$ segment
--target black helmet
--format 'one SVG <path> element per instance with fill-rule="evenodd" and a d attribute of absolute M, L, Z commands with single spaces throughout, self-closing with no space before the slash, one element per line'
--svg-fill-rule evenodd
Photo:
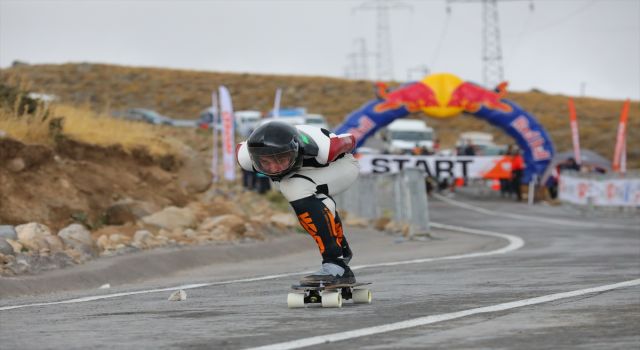
<path fill-rule="evenodd" d="M 294 127 L 283 122 L 273 121 L 260 126 L 254 130 L 247 140 L 247 144 L 251 160 L 256 170 L 271 177 L 281 177 L 292 171 L 299 169 L 302 165 L 303 155 L 301 151 L 302 147 L 298 130 Z"/>

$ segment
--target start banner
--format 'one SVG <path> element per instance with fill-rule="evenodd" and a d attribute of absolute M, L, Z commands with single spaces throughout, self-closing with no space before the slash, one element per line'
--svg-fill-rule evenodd
<path fill-rule="evenodd" d="M 436 178 L 462 178 L 507 179 L 511 177 L 511 159 L 507 156 L 423 156 L 401 155 L 384 155 L 362 154 L 357 156 L 360 166 L 360 172 L 364 174 L 381 174 L 396 173 L 403 169 L 414 168 L 424 170 L 427 175 Z"/>
<path fill-rule="evenodd" d="M 583 178 L 562 174 L 559 180 L 559 200 L 575 204 L 582 205 L 592 204 L 598 206 L 621 206 L 640 207 L 640 179 L 603 179 Z"/>

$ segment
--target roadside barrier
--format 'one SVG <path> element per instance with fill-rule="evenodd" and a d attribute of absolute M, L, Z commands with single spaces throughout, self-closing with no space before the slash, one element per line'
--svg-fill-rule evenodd
<path fill-rule="evenodd" d="M 626 212 L 637 212 L 640 205 L 640 172 L 635 171 L 623 175 L 614 173 L 610 174 L 588 174 L 576 172 L 563 172 L 560 177 L 558 196 L 563 203 L 575 206 L 579 209 L 588 211 L 595 210 L 604 210 Z"/>
<path fill-rule="evenodd" d="M 345 192 L 335 197 L 338 208 L 361 218 L 369 219 L 388 218 L 396 222 L 409 225 L 409 237 L 429 233 L 429 218 L 428 203 L 424 172 L 418 169 L 406 169 L 398 173 L 392 174 L 362 174 L 356 182 Z"/>

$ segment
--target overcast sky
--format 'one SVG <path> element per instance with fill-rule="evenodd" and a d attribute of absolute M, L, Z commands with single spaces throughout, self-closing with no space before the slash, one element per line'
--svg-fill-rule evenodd
<path fill-rule="evenodd" d="M 264 0 L 260 1 L 238 0 L 164 0 L 117 1 L 113 0 L 0 0 L 0 67 L 8 67 L 15 59 L 34 64 L 76 62 L 110 63 L 137 66 L 167 67 L 209 71 L 246 72 L 344 77 L 350 54 L 358 51 L 358 39 L 363 38 L 369 52 L 377 49 L 376 10 L 356 9 L 368 2 L 363 0 Z M 533 11 L 528 0 L 498 1 L 504 76 L 513 91 L 525 91 L 535 88 L 548 92 L 579 96 L 584 91 L 587 96 L 640 100 L 640 0 L 611 0 L 533 1 Z M 478 3 L 453 2 L 447 15 L 445 0 L 416 1 L 405 0 L 394 3 L 398 6 L 389 12 L 389 22 L 394 79 L 399 81 L 416 80 L 422 76 L 420 69 L 427 67 L 432 72 L 451 72 L 466 80 L 482 83 L 482 6 Z M 370 79 L 377 79 L 375 58 L 372 54 L 367 61 Z"/>

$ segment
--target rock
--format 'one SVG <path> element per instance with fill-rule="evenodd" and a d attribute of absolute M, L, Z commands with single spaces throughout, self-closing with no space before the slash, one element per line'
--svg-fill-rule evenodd
<path fill-rule="evenodd" d="M 294 215 L 289 213 L 279 213 L 272 216 L 271 215 L 270 222 L 272 224 L 281 227 L 293 227 L 297 225 L 298 221 Z"/>
<path fill-rule="evenodd" d="M 260 232 L 252 225 L 248 223 L 245 223 L 245 229 L 243 237 L 256 240 L 263 240 L 265 239 L 265 235 L 261 232 Z"/>
<path fill-rule="evenodd" d="M 195 230 L 191 229 L 188 229 L 183 232 L 184 237 L 189 238 L 195 238 L 197 236 L 197 232 Z"/>
<path fill-rule="evenodd" d="M 44 237 L 44 238 L 47 243 L 49 247 L 49 252 L 54 253 L 60 252 L 64 251 L 64 244 L 61 238 L 57 236 L 49 235 Z"/>
<path fill-rule="evenodd" d="M 170 295 L 168 299 L 170 301 L 183 301 L 187 299 L 187 295 L 185 291 L 183 290 L 178 290 Z"/>
<path fill-rule="evenodd" d="M 90 231 L 80 224 L 73 224 L 64 228 L 58 232 L 58 236 L 62 239 L 66 246 L 70 247 L 77 251 L 90 257 L 97 257 L 97 252 L 96 245 L 91 236 Z"/>
<path fill-rule="evenodd" d="M 17 254 L 15 260 L 6 265 L 6 266 L 12 273 L 17 275 L 22 274 L 29 271 L 30 270 L 29 257 L 24 254 L 20 253 L 21 254 Z"/>
<path fill-rule="evenodd" d="M 154 236 L 150 231 L 144 230 L 140 230 L 135 233 L 133 238 L 132 245 L 133 246 L 140 249 L 146 249 L 162 245 L 164 240 L 159 239 L 169 240 L 163 236 Z"/>
<path fill-rule="evenodd" d="M 190 208 L 179 208 L 171 206 L 166 208 L 161 211 L 142 218 L 142 221 L 147 224 L 172 231 L 177 228 L 193 228 L 196 224 L 196 217 Z"/>
<path fill-rule="evenodd" d="M 111 288 L 110 284 L 108 283 L 102 285 L 97 289 L 107 289 Z"/>
<path fill-rule="evenodd" d="M 11 262 L 15 261 L 15 257 L 13 255 L 9 254 L 4 254 L 0 253 L 0 266 L 11 263 Z"/>
<path fill-rule="evenodd" d="M 14 227 L 10 225 L 0 225 L 0 237 L 6 238 L 14 240 L 17 240 L 17 233 Z"/>
<path fill-rule="evenodd" d="M 122 234 L 118 233 L 114 233 L 116 234 L 111 234 L 109 237 L 109 241 L 117 250 L 119 245 L 124 245 L 128 244 L 131 240 L 131 238 Z"/>
<path fill-rule="evenodd" d="M 230 214 L 222 215 L 206 219 L 198 228 L 199 231 L 210 231 L 220 226 L 228 228 L 232 232 L 239 235 L 243 234 L 245 230 L 245 224 L 246 220 L 236 215 Z"/>
<path fill-rule="evenodd" d="M 97 245 L 100 250 L 103 251 L 107 250 L 107 249 L 109 245 L 109 239 L 107 235 L 101 235 L 96 242 Z"/>
<path fill-rule="evenodd" d="M 7 255 L 12 255 L 14 254 L 14 250 L 11 244 L 8 243 L 6 238 L 2 237 L 0 237 L 0 254 Z"/>
<path fill-rule="evenodd" d="M 15 173 L 20 172 L 26 168 L 26 166 L 25 162 L 22 158 L 18 157 L 14 158 L 7 162 L 6 166 L 10 171 L 15 172 Z"/>
<path fill-rule="evenodd" d="M 133 222 L 160 210 L 160 207 L 152 203 L 126 198 L 116 202 L 106 209 L 105 218 L 108 225 L 121 225 L 129 222 Z"/>
<path fill-rule="evenodd" d="M 346 225 L 360 227 L 366 227 L 369 225 L 369 221 L 367 219 L 354 216 L 355 215 L 349 215 L 346 220 L 343 221 Z"/>
<path fill-rule="evenodd" d="M 373 225 L 375 229 L 381 231 L 385 230 L 386 225 L 391 221 L 391 219 L 384 217 L 380 217 L 374 221 L 374 225 Z"/>
<path fill-rule="evenodd" d="M 17 233 L 18 239 L 26 248 L 30 250 L 37 251 L 44 248 L 49 248 L 47 242 L 43 237 L 47 235 L 52 235 L 50 230 L 47 226 L 37 223 L 33 222 L 23 225 L 19 225 L 15 228 Z"/>
<path fill-rule="evenodd" d="M 203 166 L 197 163 L 197 158 L 193 157 L 187 157 L 185 162 L 178 173 L 178 178 L 177 180 L 180 187 L 190 194 L 193 194 L 205 192 L 211 185 L 212 176 L 207 166 Z"/>
<path fill-rule="evenodd" d="M 19 241 L 10 239 L 6 239 L 7 243 L 11 246 L 14 252 L 14 254 L 18 254 L 18 253 L 22 252 L 23 246 Z"/>

